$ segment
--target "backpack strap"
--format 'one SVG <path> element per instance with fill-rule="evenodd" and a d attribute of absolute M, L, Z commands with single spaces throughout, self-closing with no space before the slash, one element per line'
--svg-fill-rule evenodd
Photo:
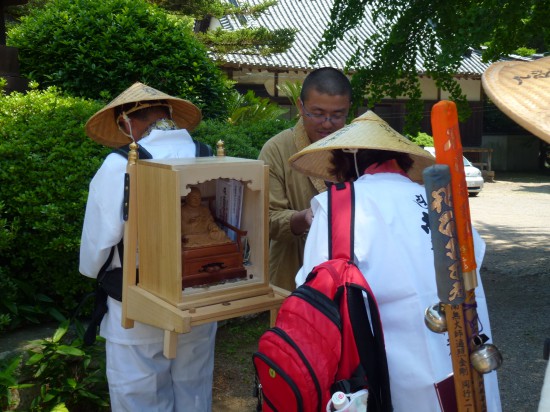
<path fill-rule="evenodd" d="M 328 194 L 329 199 L 328 204 L 328 214 L 329 228 L 328 232 L 329 246 L 329 259 L 333 259 L 342 258 L 349 261 L 353 261 L 354 253 L 354 234 L 355 212 L 355 195 L 353 182 L 330 184 Z"/>
<path fill-rule="evenodd" d="M 362 288 L 350 286 L 348 290 L 348 305 L 350 320 L 354 334 L 360 361 L 359 367 L 352 376 L 351 385 L 360 383 L 359 378 L 366 376 L 369 390 L 369 410 L 381 412 L 392 411 L 391 395 L 388 368 L 382 326 L 376 301 L 369 287 L 366 298 L 364 298 L 364 292 Z M 362 387 L 352 387 L 354 392 Z M 365 302 L 368 306 L 368 312 L 365 308 Z"/>
<path fill-rule="evenodd" d="M 207 144 L 202 142 L 195 139 L 192 139 L 195 146 L 195 157 L 209 157 L 213 156 L 213 151 L 211 147 Z M 143 147 L 140 145 L 138 145 L 138 155 L 139 159 L 153 159 L 152 155 Z M 117 153 L 126 158 L 128 157 L 129 150 L 129 144 L 112 150 L 115 153 Z"/>
<path fill-rule="evenodd" d="M 192 139 L 195 145 L 196 149 L 195 157 L 209 157 L 213 156 L 213 151 L 211 147 L 207 144 L 199 141 L 195 139 Z"/>
<path fill-rule="evenodd" d="M 95 295 L 94 307 L 91 318 L 83 338 L 84 345 L 90 345 L 95 342 L 98 328 L 104 316 L 108 309 L 107 304 L 108 293 L 101 287 L 100 282 L 102 278 L 106 275 L 107 270 L 111 263 L 114 255 L 115 248 L 117 247 L 122 260 L 123 243 L 123 239 L 116 245 L 111 248 L 108 258 L 102 266 L 96 278 Z"/>
<path fill-rule="evenodd" d="M 362 285 L 344 285 L 347 289 L 347 301 L 350 323 L 353 331 L 360 363 L 350 379 L 335 382 L 331 391 L 341 390 L 347 393 L 354 392 L 368 385 L 369 391 L 369 411 L 378 412 L 392 412 L 391 395 L 389 381 L 389 375 L 382 326 L 376 301 L 367 281 Z M 353 182 L 331 184 L 329 188 L 328 216 L 329 226 L 329 259 L 342 258 L 353 264 L 354 252 L 355 204 L 355 195 Z"/>

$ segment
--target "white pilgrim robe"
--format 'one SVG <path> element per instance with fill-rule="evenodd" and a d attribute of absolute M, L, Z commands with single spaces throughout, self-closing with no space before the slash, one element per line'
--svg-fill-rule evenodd
<path fill-rule="evenodd" d="M 430 231 L 426 229 L 427 215 L 426 195 L 424 187 L 397 173 L 364 174 L 355 183 L 355 262 L 369 283 L 378 302 L 384 334 L 388 363 L 392 401 L 395 412 L 436 412 L 441 411 L 433 384 L 444 379 L 452 372 L 452 368 L 447 334 L 435 334 L 424 325 L 424 310 L 438 301 Z M 328 237 L 327 206 L 328 196 L 326 192 L 316 196 L 311 202 L 314 218 L 307 238 L 304 256 L 304 264 L 297 274 L 296 281 L 297 286 L 301 285 L 313 267 L 328 259 Z M 492 372 L 485 377 L 488 412 L 501 412 L 501 407 L 496 372 Z M 478 271 L 479 286 L 475 289 L 479 316 L 484 334 L 491 335 L 485 296 Z M 485 250 L 485 243 L 474 230 L 474 239 L 477 264 L 479 269 Z"/>
<path fill-rule="evenodd" d="M 542 389 L 541 394 L 538 410 L 538 412 L 546 412 L 550 411 L 550 362 L 548 362 L 547 365 L 545 376 Z"/>

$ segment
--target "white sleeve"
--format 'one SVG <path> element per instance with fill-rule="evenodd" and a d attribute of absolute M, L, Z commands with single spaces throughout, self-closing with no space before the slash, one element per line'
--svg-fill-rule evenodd
<path fill-rule="evenodd" d="M 79 271 L 86 276 L 95 278 L 108 257 L 112 247 L 117 244 L 123 238 L 124 224 L 122 210 L 124 187 L 124 176 L 126 164 L 126 159 L 118 154 L 110 154 L 91 181 L 88 196 L 81 239 Z M 120 267 L 117 258 L 113 263 Z"/>
<path fill-rule="evenodd" d="M 476 263 L 477 268 L 479 273 L 479 268 L 481 267 L 484 257 L 486 249 L 486 245 L 484 241 L 479 234 L 476 229 L 472 227 L 472 233 L 474 245 L 474 251 Z"/>
<path fill-rule="evenodd" d="M 326 208 L 327 194 L 325 192 L 312 199 L 311 205 L 314 217 L 306 241 L 303 261 L 303 265 L 299 270 L 296 276 L 295 280 L 297 288 L 304 283 L 308 275 L 315 266 L 327 260 L 328 260 L 328 217 Z"/>

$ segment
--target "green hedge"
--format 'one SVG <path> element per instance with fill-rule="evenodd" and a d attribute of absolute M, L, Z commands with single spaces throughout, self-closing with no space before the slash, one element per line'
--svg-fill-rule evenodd
<path fill-rule="evenodd" d="M 39 315 L 57 307 L 66 313 L 75 307 L 83 292 L 90 289 L 91 284 L 78 274 L 78 251 L 88 184 L 108 150 L 89 139 L 84 132 L 84 124 L 91 115 L 101 108 L 103 104 L 88 100 L 64 96 L 56 89 L 52 87 L 44 91 L 32 90 L 25 94 L 15 93 L 0 96 L 0 203 L 4 205 L 0 215 L 4 233 L 2 237 L 10 235 L 10 243 L 2 246 L 0 261 L 2 300 L 0 307 L 10 318 L 12 327 L 25 320 L 39 321 Z"/>
<path fill-rule="evenodd" d="M 71 314 L 84 295 L 92 289 L 93 282 L 80 275 L 78 269 L 80 238 L 89 182 L 110 150 L 95 143 L 84 134 L 84 123 L 106 103 L 66 96 L 53 86 L 41 91 L 33 89 L 27 93 L 0 94 L 0 330 L 14 327 L 29 321 L 39 322 L 46 314 L 55 315 L 59 312 L 66 316 Z M 277 120 L 256 121 L 237 126 L 214 120 L 202 122 L 193 136 L 215 147 L 218 140 L 224 140 L 227 156 L 256 158 L 263 144 L 269 137 L 290 126 L 292 122 Z"/>
<path fill-rule="evenodd" d="M 72 95 L 95 99 L 112 99 L 136 81 L 140 81 L 171 95 L 178 96 L 191 100 L 202 109 L 205 118 L 227 118 L 227 98 L 230 85 L 219 67 L 208 57 L 206 48 L 192 34 L 192 21 L 186 18 L 177 18 L 144 0 L 51 0 L 42 8 L 35 8 L 18 24 L 8 30 L 8 44 L 18 48 L 22 74 L 29 79 L 38 81 L 42 86 L 56 85 Z"/>
<path fill-rule="evenodd" d="M 433 147 L 434 145 L 433 137 L 427 133 L 421 132 L 414 136 L 415 137 L 408 136 L 412 142 L 413 142 L 420 146 L 427 147 Z"/>
<path fill-rule="evenodd" d="M 15 302 L 17 291 L 17 286 L 6 273 L 3 267 L 0 264 L 0 301 L 5 302 L 3 310 L 0 305 L 0 331 L 8 327 L 12 323 L 13 319 L 12 310 L 8 309 L 13 302 Z M 14 234 L 11 228 L 12 225 L 8 223 L 8 219 L 4 218 L 4 203 L 0 201 L 0 256 L 5 256 L 8 252 L 8 248 L 11 242 L 14 238 Z"/>
<path fill-rule="evenodd" d="M 263 145 L 269 138 L 283 130 L 293 125 L 295 121 L 276 119 L 274 120 L 267 120 L 257 121 L 235 125 L 220 121 L 203 121 L 193 133 L 194 137 L 207 143 L 216 151 L 216 143 L 221 139 L 224 143 L 226 156 L 256 159 Z"/>

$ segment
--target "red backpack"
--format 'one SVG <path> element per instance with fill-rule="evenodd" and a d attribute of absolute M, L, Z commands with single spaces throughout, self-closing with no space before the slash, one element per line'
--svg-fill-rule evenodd
<path fill-rule="evenodd" d="M 324 411 L 332 394 L 338 390 L 349 393 L 365 388 L 369 389 L 368 412 L 388 412 L 392 410 L 387 363 L 382 329 L 377 304 L 371 289 L 357 266 L 353 263 L 354 191 L 352 183 L 340 183 L 329 186 L 329 260 L 315 267 L 308 276 L 305 283 L 295 290 L 281 305 L 274 327 L 266 331 L 260 338 L 257 352 L 252 355 L 256 372 L 258 403 L 257 411 L 311 412 Z"/>

